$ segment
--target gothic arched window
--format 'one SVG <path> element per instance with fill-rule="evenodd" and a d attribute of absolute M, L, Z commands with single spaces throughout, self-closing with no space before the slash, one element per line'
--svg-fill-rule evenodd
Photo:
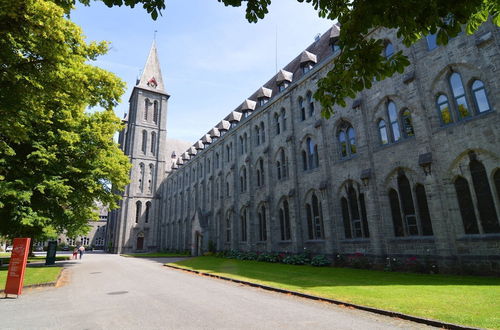
<path fill-rule="evenodd" d="M 404 174 L 398 176 L 397 180 L 399 193 L 407 232 L 410 236 L 419 235 L 419 230 L 411 191 L 411 187 L 407 178 Z"/>
<path fill-rule="evenodd" d="M 313 116 L 314 112 L 314 100 L 312 96 L 312 92 L 309 91 L 306 96 L 307 97 L 308 105 L 308 113 L 309 117 Z"/>
<path fill-rule="evenodd" d="M 279 210 L 280 228 L 281 236 L 281 240 L 283 241 L 287 241 L 291 239 L 291 229 L 290 222 L 289 205 L 287 200 L 284 200 Z"/>
<path fill-rule="evenodd" d="M 495 204 L 484 165 L 476 159 L 470 160 L 469 166 L 476 198 L 482 228 L 485 233 L 500 233 L 500 227 L 495 208 Z"/>
<path fill-rule="evenodd" d="M 479 232 L 478 226 L 476 218 L 475 211 L 468 183 L 466 179 L 462 177 L 455 178 L 454 184 L 459 206 L 464 228 L 464 232 L 467 234 L 478 234 Z"/>
<path fill-rule="evenodd" d="M 229 242 L 231 241 L 231 216 L 229 211 L 226 216 L 226 242 L 230 243 Z"/>
<path fill-rule="evenodd" d="M 145 223 L 148 223 L 149 221 L 151 205 L 151 202 L 147 201 L 149 202 L 146 202 L 145 217 Z"/>
<path fill-rule="evenodd" d="M 145 99 L 144 104 L 144 120 L 147 121 L 148 119 L 148 115 L 150 103 L 149 99 Z"/>
<path fill-rule="evenodd" d="M 264 205 L 262 205 L 259 209 L 258 213 L 259 227 L 259 241 L 266 241 L 267 239 L 267 226 L 266 209 Z"/>
<path fill-rule="evenodd" d="M 154 155 L 156 154 L 156 134 L 155 132 L 151 132 L 151 150 L 150 150 L 153 156 Z"/>
<path fill-rule="evenodd" d="M 321 239 L 324 237 L 323 228 L 323 219 L 322 215 L 321 204 L 318 198 L 314 192 L 313 192 L 310 197 L 306 202 L 306 211 L 308 230 L 308 238 L 312 240 Z"/>
<path fill-rule="evenodd" d="M 240 218 L 241 240 L 242 242 L 246 242 L 247 240 L 247 208 L 243 208 L 240 213 Z"/>
<path fill-rule="evenodd" d="M 260 136 L 261 143 L 264 143 L 265 141 L 265 135 L 264 122 L 261 122 L 260 125 L 260 132 L 261 138 Z"/>
<path fill-rule="evenodd" d="M 387 110 L 392 136 L 392 142 L 396 142 L 400 140 L 401 136 L 398 119 L 396 107 L 395 103 L 393 101 L 389 101 L 387 104 Z"/>
<path fill-rule="evenodd" d="M 387 59 L 391 58 L 394 54 L 394 47 L 392 43 L 387 41 L 384 50 L 384 55 L 386 58 Z"/>
<path fill-rule="evenodd" d="M 283 107 L 281 110 L 281 129 L 282 131 L 286 131 L 287 129 L 287 124 L 286 111 Z"/>
<path fill-rule="evenodd" d="M 411 113 L 409 109 L 404 109 L 401 113 L 401 119 L 404 137 L 406 138 L 411 137 L 415 135 L 411 115 Z"/>
<path fill-rule="evenodd" d="M 417 184 L 415 190 L 417 201 L 422 230 L 422 235 L 429 236 L 433 235 L 432 224 L 429 211 L 425 189 L 425 187 L 421 184 Z"/>
<path fill-rule="evenodd" d="M 137 201 L 136 204 L 136 212 L 135 223 L 138 223 L 142 212 L 142 203 L 139 201 Z"/>
<path fill-rule="evenodd" d="M 401 216 L 401 209 L 400 209 L 398 193 L 393 189 L 390 189 L 389 194 L 389 199 L 392 217 L 395 236 L 404 236 L 404 231 L 403 222 Z"/>
<path fill-rule="evenodd" d="M 338 128 L 337 137 L 339 143 L 340 151 L 341 158 L 343 159 L 352 157 L 357 152 L 356 141 L 356 136 L 355 131 L 350 124 L 346 122 L 342 122 Z"/>
<path fill-rule="evenodd" d="M 276 113 L 274 116 L 275 133 L 277 135 L 279 135 L 281 131 L 280 122 L 280 115 Z"/>
<path fill-rule="evenodd" d="M 458 119 L 461 120 L 470 116 L 471 115 L 465 94 L 465 92 L 460 73 L 455 72 L 450 75 L 449 80 L 450 87 L 454 96 L 455 104 L 457 111 Z"/>
<path fill-rule="evenodd" d="M 471 84 L 471 89 L 475 104 L 477 112 L 477 113 L 481 113 L 489 111 L 491 109 L 486 92 L 483 82 L 480 80 L 476 80 Z"/>
<path fill-rule="evenodd" d="M 378 123 L 379 136 L 381 144 L 384 145 L 389 143 L 386 124 L 384 120 L 382 119 L 380 119 Z"/>
<path fill-rule="evenodd" d="M 154 101 L 153 106 L 153 121 L 156 125 L 158 122 L 158 117 L 159 113 L 158 102 L 156 101 Z"/>
<path fill-rule="evenodd" d="M 142 133 L 142 147 L 141 149 L 144 154 L 146 153 L 147 147 L 147 135 L 148 135 L 146 130 L 143 130 Z"/>
<path fill-rule="evenodd" d="M 298 101 L 300 112 L 300 118 L 303 122 L 306 118 L 306 113 L 304 103 L 304 101 L 302 97 L 299 97 Z"/>
<path fill-rule="evenodd" d="M 443 94 L 440 94 L 437 98 L 436 102 L 438 111 L 440 116 L 441 124 L 446 125 L 452 123 L 453 121 L 450 110 L 450 108 L 447 96 Z"/>

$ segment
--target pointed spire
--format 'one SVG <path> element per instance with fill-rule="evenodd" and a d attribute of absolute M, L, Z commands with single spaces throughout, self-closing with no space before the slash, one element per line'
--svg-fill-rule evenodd
<path fill-rule="evenodd" d="M 139 87 L 156 90 L 163 92 L 165 92 L 165 88 L 163 82 L 160 65 L 158 57 L 156 45 L 156 41 L 154 39 L 144 68 L 144 69 L 137 85 Z"/>

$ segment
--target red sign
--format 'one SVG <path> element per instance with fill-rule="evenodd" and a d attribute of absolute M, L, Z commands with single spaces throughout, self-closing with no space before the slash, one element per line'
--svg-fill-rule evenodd
<path fill-rule="evenodd" d="M 20 295 L 22 290 L 27 260 L 28 254 L 29 254 L 30 238 L 15 238 L 13 242 L 13 248 L 9 265 L 6 284 L 5 290 L 5 294 L 13 294 Z"/>

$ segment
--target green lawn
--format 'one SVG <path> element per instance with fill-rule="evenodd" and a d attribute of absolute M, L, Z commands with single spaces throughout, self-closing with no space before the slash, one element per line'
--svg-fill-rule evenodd
<path fill-rule="evenodd" d="M 185 268 L 266 285 L 344 301 L 443 321 L 476 327 L 500 329 L 500 278 L 484 277 L 416 274 L 327 267 L 298 266 L 251 261 L 243 261 L 211 257 L 198 257 L 169 264 Z"/>
<path fill-rule="evenodd" d="M 51 282 L 55 282 L 62 269 L 62 267 L 27 267 L 26 270 L 24 282 L 24 286 Z M 0 270 L 0 289 L 4 290 L 7 274 L 7 267 L 2 267 Z"/>
<path fill-rule="evenodd" d="M 153 258 L 172 257 L 187 257 L 190 255 L 181 253 L 159 252 L 153 252 L 151 253 L 145 253 L 125 254 L 121 254 L 121 256 L 128 257 L 148 258 Z"/>

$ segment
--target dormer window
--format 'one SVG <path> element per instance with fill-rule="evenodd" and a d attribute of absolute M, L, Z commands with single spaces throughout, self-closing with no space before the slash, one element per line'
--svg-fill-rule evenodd
<path fill-rule="evenodd" d="M 341 48 L 339 44 L 339 40 L 334 40 L 331 44 L 332 53 L 335 54 L 339 53 L 341 50 Z"/>
<path fill-rule="evenodd" d="M 269 99 L 266 97 L 262 97 L 258 99 L 258 102 L 260 106 L 261 106 L 265 105 L 268 101 Z"/>
<path fill-rule="evenodd" d="M 286 81 L 281 82 L 278 86 L 279 90 L 279 92 L 283 92 L 289 85 L 290 84 Z"/>
<path fill-rule="evenodd" d="M 303 64 L 302 69 L 303 73 L 305 74 L 312 70 L 312 69 L 314 65 L 314 63 L 312 62 L 308 62 Z"/>
<path fill-rule="evenodd" d="M 264 87 L 262 87 L 257 91 L 257 95 L 256 95 L 258 102 L 259 106 L 263 106 L 264 105 L 268 102 L 272 95 L 272 90 L 268 88 Z"/>

